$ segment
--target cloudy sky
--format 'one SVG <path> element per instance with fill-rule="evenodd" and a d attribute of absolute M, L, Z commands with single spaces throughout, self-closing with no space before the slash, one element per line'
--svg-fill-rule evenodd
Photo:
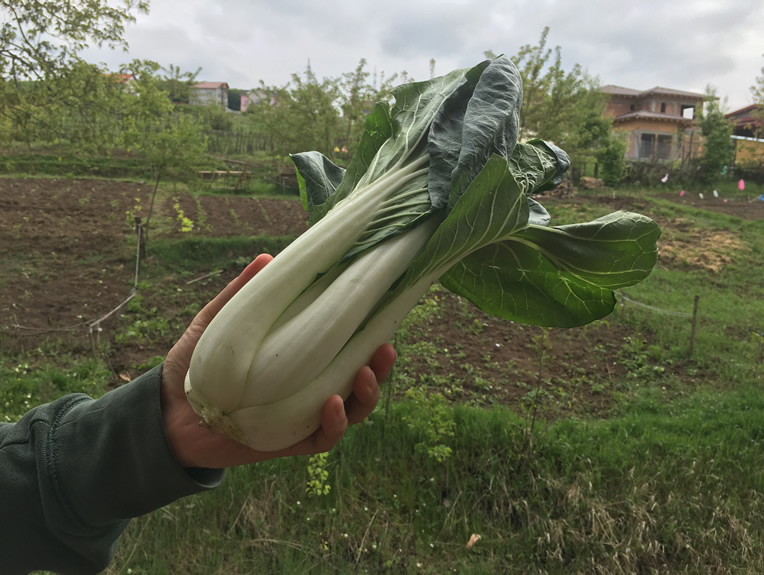
<path fill-rule="evenodd" d="M 368 62 L 368 71 L 388 75 L 405 71 L 415 80 L 430 77 L 430 59 L 435 59 L 437 74 L 478 63 L 486 50 L 514 55 L 523 44 L 536 44 L 545 25 L 550 27 L 548 46 L 560 45 L 566 70 L 577 62 L 603 84 L 614 84 L 641 90 L 659 86 L 703 93 L 710 83 L 732 111 L 751 103 L 749 89 L 764 64 L 764 1 L 760 0 L 576 0 L 388 0 L 384 2 L 283 0 L 151 0 L 150 12 L 128 28 L 129 56 L 119 52 L 93 51 L 86 54 L 88 60 L 102 62 L 114 69 L 131 58 L 153 59 L 164 66 L 174 64 L 190 72 L 202 67 L 198 80 L 225 81 L 233 88 L 253 88 L 261 81 L 268 85 L 285 85 L 292 74 L 305 71 L 308 61 L 317 77 L 336 77 L 353 70 L 362 57 Z"/>

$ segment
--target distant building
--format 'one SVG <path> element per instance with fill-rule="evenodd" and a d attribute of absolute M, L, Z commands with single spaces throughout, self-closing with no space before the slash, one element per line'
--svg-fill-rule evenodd
<path fill-rule="evenodd" d="M 727 119 L 734 123 L 734 135 L 744 137 L 764 137 L 764 107 L 756 104 L 750 105 L 725 115 Z"/>
<path fill-rule="evenodd" d="M 228 106 L 228 93 L 229 87 L 227 83 L 223 82 L 200 82 L 191 87 L 190 94 L 189 103 L 193 105 L 200 105 L 204 106 L 211 105 L 216 105 L 225 110 Z"/>
<path fill-rule="evenodd" d="M 735 164 L 743 167 L 756 168 L 764 168 L 764 106 L 753 104 L 727 114 L 724 116 L 734 124 L 733 135 L 735 142 Z"/>
<path fill-rule="evenodd" d="M 275 105 L 276 101 L 276 96 L 261 89 L 257 89 L 246 92 L 242 92 L 240 100 L 240 110 L 242 113 L 246 111 L 250 105 L 256 105 L 268 101 L 271 105 Z"/>
<path fill-rule="evenodd" d="M 110 73 L 106 74 L 109 78 L 113 79 L 116 83 L 124 86 L 126 91 L 131 94 L 135 94 L 135 79 L 132 74 L 122 73 Z"/>
<path fill-rule="evenodd" d="M 683 160 L 698 156 L 701 152 L 702 138 L 695 120 L 696 111 L 703 103 L 706 95 L 659 87 L 643 91 L 611 85 L 607 85 L 599 89 L 610 96 L 605 112 L 605 116 L 613 119 L 613 131 L 629 133 L 626 160 L 662 160 L 666 161 Z"/>

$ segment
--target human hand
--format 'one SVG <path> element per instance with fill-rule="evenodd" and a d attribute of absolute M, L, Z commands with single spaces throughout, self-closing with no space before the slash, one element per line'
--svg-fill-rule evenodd
<path fill-rule="evenodd" d="M 309 437 L 286 449 L 274 452 L 259 452 L 202 426 L 200 420 L 185 396 L 184 383 L 193 351 L 201 335 L 212 319 L 233 296 L 242 287 L 273 258 L 268 255 L 260 255 L 217 296 L 203 308 L 168 354 L 163 369 L 161 388 L 161 399 L 165 433 L 178 461 L 185 467 L 225 468 L 285 456 L 313 454 L 330 450 L 341 438 L 348 426 L 364 420 L 374 410 L 379 398 L 379 386 L 389 376 L 397 355 L 390 344 L 384 344 L 377 350 L 368 365 L 360 369 L 355 378 L 352 394 L 345 403 L 339 395 L 330 396 L 322 408 L 321 427 Z"/>

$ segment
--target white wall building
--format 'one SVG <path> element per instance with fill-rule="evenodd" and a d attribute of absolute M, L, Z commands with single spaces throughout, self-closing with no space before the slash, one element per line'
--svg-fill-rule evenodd
<path fill-rule="evenodd" d="M 219 106 L 225 110 L 228 106 L 228 93 L 229 87 L 227 83 L 223 82 L 200 82 L 191 87 L 189 103 L 193 105 L 200 105 L 204 106 L 213 104 Z"/>

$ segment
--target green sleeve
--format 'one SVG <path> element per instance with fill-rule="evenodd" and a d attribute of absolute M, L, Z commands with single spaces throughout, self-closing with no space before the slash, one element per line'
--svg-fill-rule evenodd
<path fill-rule="evenodd" d="M 130 519 L 166 505 L 179 498 L 216 487 L 222 482 L 223 470 L 185 469 L 176 461 L 164 434 L 160 402 L 161 365 L 133 381 L 95 400 L 80 394 L 66 396 L 30 411 L 18 423 L 0 425 L 0 572 L 7 575 L 35 570 L 50 570 L 59 573 L 97 573 L 104 569 L 113 556 L 117 541 Z"/>

